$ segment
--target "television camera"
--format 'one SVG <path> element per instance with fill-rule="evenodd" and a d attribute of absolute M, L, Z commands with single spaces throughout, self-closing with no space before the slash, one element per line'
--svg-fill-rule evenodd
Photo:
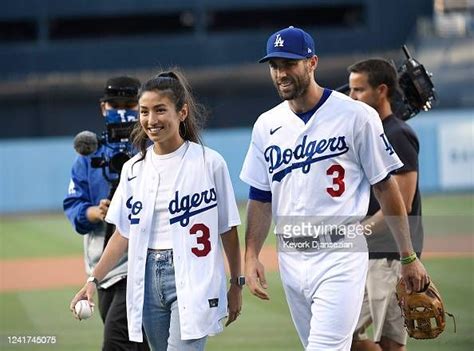
<path fill-rule="evenodd" d="M 104 96 L 100 99 L 105 117 L 106 130 L 99 136 L 93 132 L 87 131 L 80 132 L 74 139 L 74 148 L 80 155 L 85 156 L 93 155 L 90 158 L 90 164 L 92 168 L 101 168 L 103 177 L 110 185 L 109 192 L 107 198 L 111 200 L 118 186 L 123 165 L 133 156 L 134 150 L 130 138 L 131 131 L 138 120 L 138 113 L 133 107 L 138 103 L 137 99 L 140 83 L 137 79 L 128 77 L 116 77 L 108 80 L 104 92 Z M 107 224 L 105 239 L 104 244 L 104 249 L 114 230 L 114 225 Z"/>
<path fill-rule="evenodd" d="M 414 117 L 421 111 L 427 111 L 433 107 L 437 100 L 437 95 L 431 78 L 432 74 L 427 71 L 423 65 L 413 58 L 409 52 L 407 47 L 403 44 L 402 49 L 406 57 L 405 61 L 401 65 L 397 70 L 398 76 L 398 81 L 400 88 L 396 93 L 392 103 L 392 109 L 395 115 L 403 120 L 407 120 Z M 346 94 L 350 91 L 348 83 L 335 90 Z"/>
<path fill-rule="evenodd" d="M 124 164 L 133 156 L 133 147 L 129 139 L 131 131 L 137 120 L 137 115 L 136 111 L 130 110 L 114 110 L 114 114 L 108 113 L 106 117 L 106 131 L 103 132 L 99 138 L 95 133 L 88 131 L 84 131 L 77 134 L 74 140 L 74 147 L 77 152 L 84 156 L 88 156 L 94 153 L 102 146 L 104 146 L 100 155 L 95 155 L 90 158 L 92 168 L 101 168 L 104 178 L 110 183 L 111 187 L 108 198 L 111 199 L 118 185 L 120 174 Z"/>

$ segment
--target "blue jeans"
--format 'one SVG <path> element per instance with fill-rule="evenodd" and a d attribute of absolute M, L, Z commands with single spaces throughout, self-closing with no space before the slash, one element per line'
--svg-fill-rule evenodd
<path fill-rule="evenodd" d="M 154 351 L 203 351 L 208 336 L 199 339 L 189 340 L 181 340 L 180 322 L 176 289 L 172 250 L 167 250 L 153 251 L 149 250 L 147 257 L 145 279 L 145 288 L 143 318 L 143 324 L 150 347 Z"/>

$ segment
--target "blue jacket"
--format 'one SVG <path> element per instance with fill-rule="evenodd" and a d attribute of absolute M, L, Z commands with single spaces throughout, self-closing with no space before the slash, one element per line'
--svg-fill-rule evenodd
<path fill-rule="evenodd" d="M 102 255 L 106 227 L 105 222 L 91 223 L 86 217 L 86 212 L 89 207 L 98 205 L 101 199 L 107 199 L 110 189 L 110 183 L 105 179 L 102 168 L 93 168 L 91 165 L 91 158 L 106 155 L 109 159 L 114 151 L 102 145 L 96 152 L 88 156 L 78 156 L 73 164 L 68 192 L 63 202 L 63 208 L 67 217 L 77 233 L 84 235 L 84 253 L 86 273 L 90 275 Z M 109 272 L 100 285 L 103 288 L 107 288 L 127 276 L 127 257 L 125 254 L 115 268 Z M 110 174 L 107 169 L 107 177 L 114 179 L 118 179 L 118 174 Z"/>

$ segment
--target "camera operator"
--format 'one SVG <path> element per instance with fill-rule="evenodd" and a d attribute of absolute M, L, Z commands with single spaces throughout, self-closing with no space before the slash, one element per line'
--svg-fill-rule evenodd
<path fill-rule="evenodd" d="M 399 351 L 406 350 L 407 333 L 404 327 L 404 322 L 397 303 L 395 292 L 396 285 L 401 275 L 401 266 L 406 263 L 400 260 L 397 247 L 385 222 L 383 214 L 372 190 L 366 223 L 371 223 L 371 235 L 367 237 L 369 252 L 369 266 L 362 309 L 354 336 L 351 350 L 382 350 Z M 370 59 L 353 64 L 348 68 L 349 76 L 350 97 L 368 104 L 377 111 L 381 120 L 385 131 L 387 151 L 391 149 L 396 152 L 404 165 L 392 173 L 400 189 L 409 218 L 409 223 L 412 243 L 418 257 L 421 253 L 423 240 L 423 231 L 421 219 L 421 199 L 418 184 L 418 162 L 419 144 L 417 136 L 410 126 L 392 112 L 391 103 L 398 87 L 397 71 L 390 63 L 382 59 Z M 366 328 L 373 323 L 374 340 L 369 340 L 366 334 Z"/>
<path fill-rule="evenodd" d="M 117 143 L 110 143 L 110 135 L 98 141 L 93 133 L 93 141 L 98 143 L 89 151 L 78 156 L 73 165 L 71 179 L 67 195 L 63 202 L 63 207 L 66 215 L 77 233 L 84 235 L 84 250 L 86 271 L 89 276 L 98 262 L 103 252 L 107 226 L 104 220 L 108 210 L 111 196 L 118 182 L 120 171 L 109 162 L 127 147 L 128 139 L 124 139 Z M 141 343 L 130 342 L 128 336 L 126 302 L 127 255 L 123 256 L 113 270 L 100 282 L 94 281 L 98 289 L 100 315 L 104 323 L 104 337 L 102 350 L 116 351 L 121 350 L 149 350 L 147 342 Z M 105 87 L 103 96 L 100 100 L 100 109 L 108 127 L 113 124 L 115 126 L 127 125 L 137 120 L 138 112 L 138 101 L 137 96 L 141 81 L 130 77 L 115 77 L 108 80 Z"/>

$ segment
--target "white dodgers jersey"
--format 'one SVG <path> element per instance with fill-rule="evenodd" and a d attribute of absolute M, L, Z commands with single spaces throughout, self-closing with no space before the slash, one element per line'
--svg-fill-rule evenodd
<path fill-rule="evenodd" d="M 282 216 L 346 216 L 363 217 L 367 213 L 371 185 L 383 180 L 391 171 L 400 168 L 402 164 L 384 134 L 382 124 L 376 111 L 364 103 L 355 101 L 340 93 L 332 91 L 329 97 L 316 111 L 307 124 L 292 112 L 286 100 L 260 116 L 254 126 L 251 143 L 240 176 L 243 181 L 256 188 L 272 192 L 272 209 L 274 218 Z"/>
<path fill-rule="evenodd" d="M 177 171 L 176 178 L 172 183 L 172 189 L 169 193 L 168 210 L 173 249 L 173 256 L 180 323 L 181 338 L 185 340 L 196 339 L 222 331 L 221 319 L 227 315 L 226 279 L 221 244 L 220 235 L 241 223 L 230 178 L 225 161 L 217 152 L 188 141 L 189 146 L 186 150 Z M 119 233 L 128 239 L 127 315 L 130 340 L 142 342 L 142 319 L 144 299 L 144 288 L 145 266 L 155 212 L 156 193 L 160 190 L 158 176 L 152 162 L 152 146 L 150 146 L 144 160 L 137 162 L 140 153 L 125 163 L 118 188 L 114 195 L 105 221 L 115 224 Z"/>

